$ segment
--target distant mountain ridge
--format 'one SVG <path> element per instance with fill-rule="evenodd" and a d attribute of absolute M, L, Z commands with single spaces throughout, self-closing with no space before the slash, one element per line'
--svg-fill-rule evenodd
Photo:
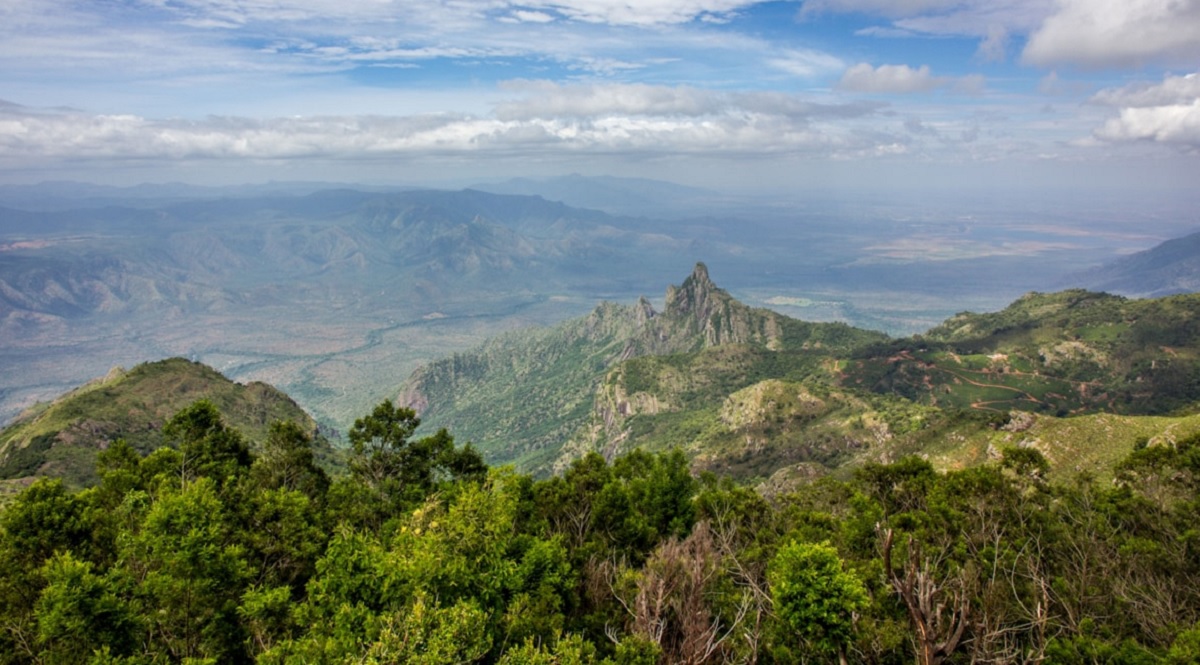
<path fill-rule="evenodd" d="M 1068 283 L 1073 286 L 1081 286 L 1089 289 L 1139 297 L 1155 297 L 1200 291 L 1200 231 L 1183 237 L 1168 240 L 1152 248 L 1123 257 L 1100 267 L 1080 273 L 1069 278 Z"/>
<path fill-rule="evenodd" d="M 113 208 L 67 212 L 33 212 L 0 208 L 0 230 L 12 234 L 35 228 L 39 234 L 29 241 L 16 240 L 4 246 L 5 260 L 0 269 L 0 324 L 15 311 L 63 317 L 154 307 L 198 311 L 256 299 L 256 295 L 280 294 L 280 288 L 261 288 L 276 282 L 303 289 L 307 278 L 345 276 L 332 284 L 353 291 L 363 282 L 423 283 L 429 298 L 466 283 L 483 292 L 523 287 L 531 275 L 560 276 L 567 262 L 587 276 L 589 264 L 599 260 L 620 264 L 623 251 L 639 243 L 642 223 L 616 218 L 601 212 L 577 209 L 533 196 L 505 196 L 475 191 L 412 191 L 386 194 L 348 190 L 328 190 L 305 195 L 175 202 L 156 210 Z M 109 252 L 96 240 L 96 236 L 118 231 L 130 234 Z"/>
<path fill-rule="evenodd" d="M 477 183 L 472 188 L 493 193 L 515 195 L 537 195 L 551 201 L 560 201 L 570 206 L 600 210 L 615 214 L 651 215 L 673 210 L 693 208 L 699 209 L 703 202 L 715 199 L 718 195 L 714 191 L 653 179 L 571 174 L 552 178 L 515 178 L 499 182 Z"/>
<path fill-rule="evenodd" d="M 474 344 L 503 329 L 576 317 L 602 298 L 628 298 L 644 283 L 664 283 L 687 265 L 678 258 L 686 249 L 722 258 L 732 252 L 710 228 L 699 234 L 686 224 L 616 216 L 530 196 L 501 195 L 472 190 L 371 191 L 332 189 L 296 195 L 286 188 L 177 200 L 168 188 L 148 188 L 147 199 L 134 197 L 117 206 L 62 210 L 49 205 L 24 210 L 0 206 L 0 360 L 15 368 L 0 388 L 0 420 L 7 420 L 34 401 L 48 399 L 113 366 L 178 355 L 201 358 L 240 378 L 267 380 L 290 392 L 327 424 L 343 428 L 394 384 L 395 365 L 405 374 L 429 357 Z M 58 203 L 88 203 L 111 189 L 84 188 Z M 68 364 L 51 360 L 64 353 L 72 354 Z M 71 185 L 41 187 L 50 194 Z"/>

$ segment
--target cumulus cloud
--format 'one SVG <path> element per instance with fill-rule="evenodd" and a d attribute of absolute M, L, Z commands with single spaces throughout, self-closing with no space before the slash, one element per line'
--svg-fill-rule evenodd
<path fill-rule="evenodd" d="M 1188 152 L 1200 152 L 1200 74 L 1193 73 L 1185 76 L 1166 76 L 1161 84 L 1136 84 L 1119 88 L 1102 90 L 1091 99 L 1092 103 L 1116 107 L 1118 116 L 1110 119 L 1093 134 L 1097 139 L 1113 142 L 1140 141 L 1170 145 Z"/>
<path fill-rule="evenodd" d="M 1091 98 L 1092 103 L 1110 106 L 1141 107 L 1148 107 L 1189 103 L 1200 98 L 1200 74 L 1193 73 L 1183 76 L 1167 76 L 1160 84 L 1137 83 L 1118 88 L 1101 90 Z"/>
<path fill-rule="evenodd" d="M 1200 54 L 1200 0 L 1059 0 L 1056 13 L 1051 16 L 1030 36 L 1022 57 L 1026 63 L 1046 66 L 1062 64 L 1073 64 L 1088 67 L 1136 67 L 1148 62 L 1193 62 Z"/>
<path fill-rule="evenodd" d="M 0 153 L 10 160 L 39 159 L 106 160 L 258 159 L 263 160 L 316 158 L 353 160 L 402 155 L 455 154 L 531 154 L 592 152 L 605 153 L 685 154 L 812 153 L 831 155 L 870 151 L 895 139 L 865 138 L 845 123 L 876 113 L 880 104 L 819 104 L 781 93 L 721 93 L 690 88 L 635 85 L 566 85 L 529 81 L 510 84 L 509 89 L 519 97 L 498 106 L 491 116 L 445 113 L 404 116 L 331 116 L 276 118 L 208 117 L 201 120 L 155 119 L 132 115 L 99 115 L 73 111 L 49 111 L 0 104 Z"/>
<path fill-rule="evenodd" d="M 1175 145 L 1190 152 L 1200 152 L 1200 99 L 1189 104 L 1181 104 L 1143 108 L 1121 108 L 1119 117 L 1110 120 L 1095 133 L 1099 139 L 1111 141 L 1147 141 Z"/>
<path fill-rule="evenodd" d="M 908 93 L 929 91 L 941 85 L 941 81 L 931 75 L 929 67 L 923 64 L 918 70 L 905 65 L 882 65 L 876 68 L 867 63 L 859 63 L 846 70 L 838 85 L 841 89 L 859 92 L 898 93 Z"/>

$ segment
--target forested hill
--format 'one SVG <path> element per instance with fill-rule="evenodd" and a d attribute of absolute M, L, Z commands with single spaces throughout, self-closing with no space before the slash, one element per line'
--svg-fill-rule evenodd
<path fill-rule="evenodd" d="M 848 368 L 846 382 L 862 383 L 877 391 L 894 391 L 929 403 L 994 410 L 1016 409 L 1063 414 L 1104 411 L 1133 414 L 1168 413 L 1189 407 L 1200 400 L 1200 293 L 1149 299 L 1133 299 L 1076 289 L 1052 294 L 1030 293 L 998 313 L 960 314 L 922 336 L 897 342 L 887 349 L 864 349 Z"/>
<path fill-rule="evenodd" d="M 399 401 L 418 410 L 427 425 L 448 428 L 475 444 L 493 463 L 514 462 L 523 469 L 544 469 L 561 455 L 564 442 L 586 424 L 593 407 L 597 387 L 608 369 L 631 358 L 693 352 L 725 345 L 742 345 L 765 350 L 805 350 L 817 355 L 845 353 L 864 344 L 885 340 L 887 336 L 837 323 L 808 323 L 742 304 L 713 283 L 703 262 L 682 283 L 667 290 L 663 312 L 656 311 L 644 297 L 633 307 L 603 302 L 590 315 L 545 329 L 523 330 L 500 336 L 473 350 L 457 353 L 418 369 L 402 387 Z"/>
<path fill-rule="evenodd" d="M 210 400 L 225 416 L 229 423 L 243 432 L 256 445 L 265 439 L 272 421 L 294 422 L 307 434 L 316 435 L 317 425 L 291 398 L 267 384 L 255 382 L 244 385 L 233 382 L 207 366 L 180 358 L 141 364 L 127 371 L 117 368 L 104 377 L 68 393 L 53 402 L 29 409 L 0 433 L 0 480 L 34 476 L 60 477 L 75 485 L 88 485 L 96 482 L 95 463 L 97 453 L 119 438 L 144 455 L 167 444 L 161 427 L 171 415 L 200 399 Z M 322 455 L 328 457 L 330 450 L 323 443 Z"/>

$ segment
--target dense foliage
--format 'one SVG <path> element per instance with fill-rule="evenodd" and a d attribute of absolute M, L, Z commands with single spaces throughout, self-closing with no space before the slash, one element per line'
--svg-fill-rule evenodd
<path fill-rule="evenodd" d="M 276 423 L 257 455 L 208 401 L 177 412 L 163 430 L 173 445 L 143 456 L 121 441 L 99 455 L 97 486 L 74 493 L 57 480 L 37 480 L 0 514 L 0 663 L 286 662 L 575 664 L 626 663 L 1196 663 L 1200 652 L 1200 438 L 1140 448 L 1117 466 L 1115 483 L 1047 483 L 1047 461 L 1033 449 L 1010 448 L 996 464 L 943 474 L 918 458 L 865 466 L 850 480 L 823 479 L 771 500 L 725 479 L 691 476 L 684 454 L 633 452 L 610 461 L 592 453 L 545 481 L 483 465 L 478 454 L 443 431 L 414 441 L 414 413 L 385 402 L 354 424 L 350 473 L 332 480 L 314 462 L 312 438 L 296 424 Z"/>

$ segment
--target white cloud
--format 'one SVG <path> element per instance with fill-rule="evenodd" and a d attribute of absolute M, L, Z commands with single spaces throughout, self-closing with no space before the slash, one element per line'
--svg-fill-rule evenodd
<path fill-rule="evenodd" d="M 661 116 L 677 118 L 700 118 L 718 116 L 745 116 L 749 114 L 785 118 L 792 122 L 821 118 L 847 119 L 870 115 L 883 106 L 877 103 L 826 104 L 812 102 L 796 96 L 775 92 L 724 92 L 685 86 L 657 86 L 642 84 L 562 84 L 549 81 L 510 81 L 502 86 L 507 90 L 523 94 L 523 98 L 506 101 L 496 106 L 495 116 L 503 120 L 522 120 L 556 118 L 595 118 L 613 116 Z"/>
<path fill-rule="evenodd" d="M 673 88 L 639 85 L 564 85 L 542 82 L 519 82 L 508 88 L 522 97 L 500 105 L 491 117 L 444 113 L 403 116 L 328 116 L 255 119 L 214 115 L 201 120 L 155 119 L 132 115 L 97 115 L 71 111 L 50 111 L 0 104 L 0 162 L 10 169 L 37 160 L 167 160 L 277 160 L 334 159 L 352 161 L 391 156 L 447 154 L 486 155 L 596 154 L 720 155 L 813 153 L 822 155 L 865 154 L 896 143 L 895 137 L 878 133 L 867 137 L 852 124 L 881 108 L 876 104 L 819 104 L 779 93 L 723 93 L 683 87 Z"/>
<path fill-rule="evenodd" d="M 371 2 L 344 2 L 340 0 L 172 0 L 142 0 L 146 4 L 175 12 L 188 21 L 203 21 L 218 25 L 241 25 L 253 22 L 376 21 L 420 21 L 446 26 L 490 16 L 500 20 L 542 23 L 553 21 L 557 15 L 578 22 L 632 26 L 647 26 L 677 24 L 700 20 L 720 22 L 739 10 L 757 3 L 761 0 L 605 0 L 375 0 Z"/>
<path fill-rule="evenodd" d="M 869 63 L 858 63 L 845 71 L 837 86 L 840 90 L 871 93 L 902 94 L 926 92 L 939 88 L 948 88 L 963 94 L 978 94 L 983 91 L 986 81 L 982 75 L 974 74 L 961 77 L 936 77 L 932 75 L 929 67 L 925 65 L 915 69 L 905 65 L 882 65 L 873 68 Z"/>
<path fill-rule="evenodd" d="M 853 13 L 883 17 L 892 21 L 890 26 L 873 26 L 856 31 L 858 35 L 882 37 L 906 37 L 930 35 L 978 37 L 982 39 L 981 51 L 992 54 L 1000 44 L 1000 32 L 1006 35 L 1027 34 L 1053 12 L 1049 0 L 805 0 L 800 13 L 801 17 L 816 15 L 822 13 Z"/>
<path fill-rule="evenodd" d="M 1118 107 L 1118 116 L 1110 119 L 1093 134 L 1097 139 L 1114 142 L 1141 141 L 1175 146 L 1189 152 L 1200 152 L 1200 74 L 1193 73 L 1185 76 L 1166 76 L 1161 84 L 1136 84 L 1114 89 L 1102 90 L 1091 98 L 1094 104 Z"/>
<path fill-rule="evenodd" d="M 1145 107 L 1190 103 L 1200 98 L 1200 74 L 1193 73 L 1183 76 L 1166 76 L 1161 84 L 1137 83 L 1114 89 L 1105 89 L 1095 94 L 1090 101 L 1097 104 L 1112 106 Z"/>
<path fill-rule="evenodd" d="M 528 94 L 524 98 L 503 103 L 496 108 L 496 116 L 502 119 L 522 119 L 552 117 L 581 118 L 616 114 L 633 115 L 701 116 L 717 111 L 714 93 L 694 88 L 657 86 L 642 84 L 598 84 L 563 85 L 547 81 L 515 81 L 504 84 L 505 89 Z"/>
<path fill-rule="evenodd" d="M 913 69 L 906 65 L 882 65 L 876 68 L 867 63 L 859 63 L 846 70 L 837 86 L 842 89 L 859 92 L 890 93 L 908 93 L 928 91 L 942 84 L 940 80 L 932 76 L 926 64 L 917 69 Z"/>
<path fill-rule="evenodd" d="M 1098 138 L 1109 141 L 1146 141 L 1174 145 L 1186 150 L 1200 152 L 1200 99 L 1188 104 L 1178 104 L 1150 107 L 1121 108 L 1119 117 L 1110 120 L 1095 133 Z"/>
<path fill-rule="evenodd" d="M 1170 62 L 1193 63 L 1200 54 L 1200 0 L 1059 0 L 1056 13 L 1048 18 L 1030 37 L 1022 56 L 1024 61 L 1036 65 L 1074 64 L 1089 67 L 1136 67 L 1148 62 Z"/>
<path fill-rule="evenodd" d="M 756 4 L 760 0 L 640 0 L 633 2 L 626 0 L 531 0 L 512 4 L 553 10 L 571 19 L 591 23 L 644 26 L 683 23 L 710 17 L 718 20 L 740 9 Z"/>
<path fill-rule="evenodd" d="M 1037 27 L 1052 11 L 1051 1 L 1047 0 L 962 0 L 941 11 L 908 15 L 895 21 L 896 27 L 916 33 L 933 35 L 979 37 L 985 41 L 1000 29 L 1011 35 L 1016 34 L 1026 34 Z"/>
<path fill-rule="evenodd" d="M 516 10 L 512 12 L 511 16 L 521 22 L 536 23 L 549 23 L 555 20 L 554 16 L 545 12 L 539 11 Z"/>

